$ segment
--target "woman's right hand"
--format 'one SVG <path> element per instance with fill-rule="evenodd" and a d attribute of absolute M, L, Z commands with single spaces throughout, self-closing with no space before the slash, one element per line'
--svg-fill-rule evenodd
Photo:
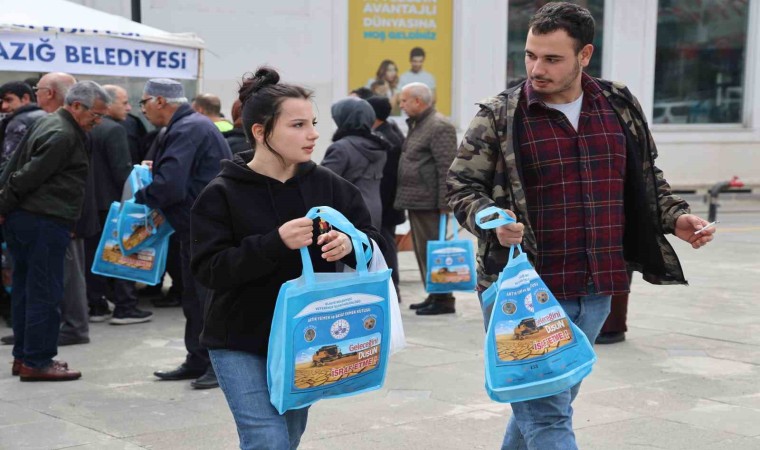
<path fill-rule="evenodd" d="M 285 223 L 278 229 L 280 237 L 283 242 L 289 249 L 294 250 L 310 245 L 312 243 L 313 233 L 313 223 L 312 219 L 302 217 Z"/>

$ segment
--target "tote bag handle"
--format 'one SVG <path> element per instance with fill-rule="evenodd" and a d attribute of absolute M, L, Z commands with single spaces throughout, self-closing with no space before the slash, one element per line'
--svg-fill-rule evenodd
<path fill-rule="evenodd" d="M 356 266 L 357 272 L 361 275 L 368 274 L 368 262 L 372 256 L 372 246 L 366 234 L 359 230 L 342 214 L 338 211 L 330 207 L 322 206 L 310 208 L 305 217 L 312 219 L 321 218 L 340 230 L 351 238 L 356 257 Z M 303 274 L 306 280 L 307 284 L 315 284 L 316 280 L 313 267 L 307 247 L 302 247 L 300 250 L 303 268 Z"/>
<path fill-rule="evenodd" d="M 447 241 L 446 236 L 447 226 L 449 214 L 445 213 L 440 214 L 439 229 L 439 241 Z M 459 240 L 459 229 L 458 222 L 453 217 L 452 219 L 454 230 L 453 240 Z"/>
<path fill-rule="evenodd" d="M 510 216 L 502 209 L 495 206 L 491 206 L 482 210 L 476 214 L 476 224 L 483 229 L 493 229 L 504 225 L 508 225 L 517 221 Z M 514 254 L 516 248 L 519 250 L 520 254 L 525 254 L 520 244 L 512 245 L 510 247 L 509 257 L 507 267 L 509 267 L 515 263 Z M 494 215 L 499 216 L 495 218 L 482 223 L 482 220 L 487 217 Z"/>

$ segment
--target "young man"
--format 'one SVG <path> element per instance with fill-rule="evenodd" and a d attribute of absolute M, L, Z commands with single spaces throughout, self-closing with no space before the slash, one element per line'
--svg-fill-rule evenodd
<path fill-rule="evenodd" d="M 43 117 L 47 114 L 34 102 L 34 94 L 31 87 L 24 82 L 14 81 L 0 85 L 0 112 L 8 114 L 6 118 L 0 121 L 0 168 L 5 165 L 28 130 L 39 118 Z"/>
<path fill-rule="evenodd" d="M 399 86 L 402 87 L 415 82 L 424 84 L 431 90 L 432 96 L 432 102 L 435 103 L 436 99 L 436 82 L 434 76 L 422 68 L 426 57 L 425 51 L 420 47 L 413 47 L 410 52 L 410 70 L 400 75 Z"/>
<path fill-rule="evenodd" d="M 465 136 L 449 174 L 449 203 L 460 223 L 478 237 L 479 291 L 493 283 L 507 262 L 509 246 L 521 243 L 541 276 L 575 324 L 594 342 L 610 309 L 611 296 L 629 291 L 626 266 L 643 273 L 645 280 L 655 284 L 686 284 L 682 269 L 664 233 L 672 233 L 699 249 L 713 239 L 714 228 L 697 234 L 708 222 L 690 213 L 688 203 L 673 194 L 661 171 L 653 165 L 657 152 L 638 100 L 622 85 L 590 77 L 583 73 L 593 54 L 594 19 L 587 9 L 573 4 L 549 2 L 531 18 L 524 56 L 529 80 L 481 103 L 480 109 Z M 503 449 L 576 449 L 571 405 L 581 385 L 554 396 L 512 404 L 513 411 L 503 443 Z M 518 222 L 490 231 L 481 230 L 475 223 L 475 213 L 493 204 L 506 210 Z"/>

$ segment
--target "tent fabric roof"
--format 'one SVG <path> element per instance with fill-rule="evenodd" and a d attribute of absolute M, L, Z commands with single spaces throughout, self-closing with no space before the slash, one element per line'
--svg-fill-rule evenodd
<path fill-rule="evenodd" d="M 0 0 L 0 31 L 35 31 L 40 32 L 94 35 L 138 40 L 194 48 L 204 48 L 204 41 L 193 33 L 171 33 L 132 21 L 123 17 L 110 14 L 75 3 L 63 0 L 36 0 L 32 1 Z"/>

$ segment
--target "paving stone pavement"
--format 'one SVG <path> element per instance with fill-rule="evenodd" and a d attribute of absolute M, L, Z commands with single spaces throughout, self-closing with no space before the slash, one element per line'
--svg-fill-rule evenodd
<path fill-rule="evenodd" d="M 721 450 L 760 449 L 760 230 L 760 201 L 730 200 L 719 212 L 718 239 L 711 245 L 696 252 L 678 240 L 673 241 L 691 286 L 653 286 L 634 278 L 628 322 L 630 330 L 624 343 L 595 347 L 600 359 L 575 402 L 575 429 L 581 449 L 668 449 Z M 187 382 L 159 382 L 151 375 L 154 370 L 176 366 L 184 356 L 182 339 L 183 319 L 179 308 L 154 310 L 155 318 L 151 323 L 122 326 L 91 324 L 91 344 L 60 348 L 59 357 L 84 373 L 80 381 L 61 383 L 22 383 L 10 375 L 11 347 L 0 345 L 0 361 L 8 362 L 0 372 L 0 449 L 235 449 L 238 444 L 234 423 L 220 390 L 193 391 Z M 498 449 L 511 408 L 488 400 L 483 387 L 483 326 L 475 294 L 457 294 L 457 314 L 418 318 L 406 307 L 425 297 L 412 253 L 401 253 L 402 309 L 409 348 L 392 358 L 384 388 L 362 396 L 320 402 L 311 409 L 309 423 L 300 449 Z M 704 214 L 705 207 L 694 197 L 695 210 Z M 11 332 L 0 323 L 0 336 Z"/>

